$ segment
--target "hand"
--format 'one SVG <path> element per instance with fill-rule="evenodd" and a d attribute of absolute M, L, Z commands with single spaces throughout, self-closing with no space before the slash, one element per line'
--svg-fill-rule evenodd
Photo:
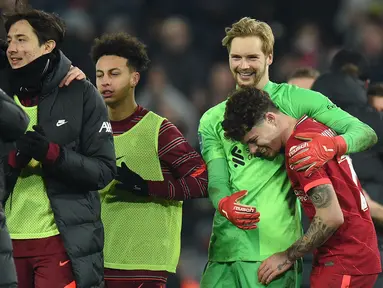
<path fill-rule="evenodd" d="M 287 252 L 285 250 L 284 252 L 280 252 L 273 255 L 263 261 L 258 270 L 258 281 L 263 284 L 267 285 L 272 281 L 279 275 L 285 272 L 290 269 L 293 264 L 294 263 L 290 261 L 287 256 Z"/>
<path fill-rule="evenodd" d="M 137 174 L 129 169 L 123 161 L 120 166 L 122 167 L 117 167 L 117 173 L 116 180 L 120 182 L 122 182 L 115 185 L 116 189 L 126 190 L 131 192 L 139 196 L 148 196 L 149 194 L 149 189 L 147 181 L 145 180 Z"/>
<path fill-rule="evenodd" d="M 13 150 L 8 154 L 8 163 L 12 168 L 16 168 L 21 169 L 25 168 L 31 160 L 32 158 L 33 157 L 24 154 L 19 151 Z"/>
<path fill-rule="evenodd" d="M 16 145 L 18 152 L 31 157 L 38 161 L 43 161 L 48 160 L 46 161 L 54 163 L 60 154 L 60 147 L 56 144 L 49 141 L 45 135 L 42 127 L 37 125 L 33 126 L 34 131 L 28 131 L 16 141 Z"/>
<path fill-rule="evenodd" d="M 225 217 L 233 224 L 237 227 L 244 230 L 248 230 L 257 228 L 256 224 L 260 221 L 259 219 L 260 213 L 256 211 L 255 207 L 238 203 L 239 200 L 243 198 L 247 194 L 247 190 L 242 190 L 224 198 L 219 201 L 218 208 L 219 212 Z"/>
<path fill-rule="evenodd" d="M 64 86 L 64 85 L 67 86 L 74 80 L 81 80 L 86 78 L 86 76 L 84 72 L 77 67 L 71 66 L 70 69 L 62 81 L 60 82 L 59 86 L 60 88 Z"/>
<path fill-rule="evenodd" d="M 306 133 L 299 133 L 295 135 L 295 138 L 305 141 L 310 141 L 305 143 L 308 145 L 301 145 L 301 148 L 294 151 L 294 154 L 290 155 L 289 162 L 291 169 L 299 171 L 305 170 L 305 176 L 307 177 L 311 175 L 314 171 L 320 168 L 330 160 L 337 156 L 341 156 L 345 154 L 347 150 L 347 145 L 343 137 L 339 136 L 333 137 L 325 136 L 319 133 L 308 132 Z"/>

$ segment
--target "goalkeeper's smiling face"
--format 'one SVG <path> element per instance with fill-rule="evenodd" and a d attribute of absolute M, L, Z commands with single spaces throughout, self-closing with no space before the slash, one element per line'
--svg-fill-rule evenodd
<path fill-rule="evenodd" d="M 265 55 L 262 49 L 263 45 L 262 41 L 259 37 L 253 36 L 249 36 L 247 37 L 237 37 L 232 40 L 230 47 L 229 57 L 230 69 L 236 81 L 237 85 L 241 87 L 246 86 L 256 86 L 261 83 L 261 87 L 256 88 L 262 89 L 269 79 L 268 69 L 272 62 L 272 55 Z"/>
<path fill-rule="evenodd" d="M 277 117 L 275 113 L 271 112 L 266 112 L 265 118 L 262 122 L 258 123 L 246 134 L 244 138 L 244 142 L 248 145 L 250 153 L 255 156 L 271 160 L 275 158 L 279 154 L 283 147 L 281 125 L 279 125 Z"/>

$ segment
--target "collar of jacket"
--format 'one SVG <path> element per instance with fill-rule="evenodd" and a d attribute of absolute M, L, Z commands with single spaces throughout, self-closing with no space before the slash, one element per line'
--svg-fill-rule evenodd
<path fill-rule="evenodd" d="M 27 65 L 18 69 L 12 69 L 10 74 L 11 76 L 11 85 L 13 93 L 20 97 L 27 96 L 35 96 L 37 95 L 41 97 L 49 94 L 54 90 L 69 71 L 71 64 L 70 60 L 58 49 L 53 52 L 42 56 L 36 59 Z"/>

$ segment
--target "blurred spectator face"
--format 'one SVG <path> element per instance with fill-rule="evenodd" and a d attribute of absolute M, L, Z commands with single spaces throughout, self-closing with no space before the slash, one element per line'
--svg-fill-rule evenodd
<path fill-rule="evenodd" d="M 232 77 L 230 71 L 225 63 L 216 63 L 212 68 L 210 74 L 210 81 L 211 89 L 215 91 L 225 91 L 229 92 L 230 90 L 234 88 L 234 86 L 235 82 L 234 82 Z M 223 95 L 224 98 L 228 95 Z"/>
<path fill-rule="evenodd" d="M 370 23 L 363 26 L 361 34 L 362 47 L 367 56 L 376 56 L 383 52 L 383 30 L 380 26 Z"/>
<path fill-rule="evenodd" d="M 265 55 L 262 51 L 262 42 L 260 38 L 255 36 L 249 37 L 237 37 L 232 40 L 229 56 L 230 69 L 235 80 L 239 86 L 256 86 L 261 80 L 268 76 L 268 67 L 272 62 L 272 55 Z"/>
<path fill-rule="evenodd" d="M 98 60 L 96 64 L 96 84 L 97 88 L 104 98 L 106 104 L 109 106 L 117 105 L 123 101 L 130 92 L 137 84 L 139 79 L 139 73 L 130 71 L 129 67 L 127 65 L 127 59 L 125 58 L 113 55 L 105 55 Z"/>
<path fill-rule="evenodd" d="M 189 28 L 186 22 L 180 18 L 176 17 L 172 17 L 165 20 L 162 27 L 162 40 L 165 47 L 169 50 L 175 52 L 183 52 L 188 47 L 190 40 Z"/>
<path fill-rule="evenodd" d="M 380 95 L 376 96 L 371 96 L 369 97 L 370 103 L 370 105 L 374 107 L 377 111 L 382 112 L 383 112 L 383 95 Z"/>
<path fill-rule="evenodd" d="M 28 64 L 42 55 L 50 53 L 54 48 L 56 44 L 54 40 L 50 40 L 45 43 L 40 45 L 38 38 L 34 31 L 33 27 L 25 20 L 20 20 L 11 26 L 8 33 L 7 38 L 8 46 L 7 53 L 7 57 L 12 69 L 17 69 L 22 67 Z"/>
<path fill-rule="evenodd" d="M 288 81 L 288 84 L 295 85 L 301 88 L 307 89 L 311 89 L 312 86 L 315 81 L 315 79 L 314 78 L 302 77 L 300 78 L 293 78 Z"/>
<path fill-rule="evenodd" d="M 128 15 L 113 15 L 108 21 L 105 27 L 104 32 L 104 33 L 108 33 L 123 32 L 133 35 L 135 34 Z"/>
<path fill-rule="evenodd" d="M 313 52 L 313 51 L 317 50 L 319 41 L 319 31 L 317 26 L 310 24 L 306 24 L 299 29 L 295 39 L 294 47 L 300 52 L 304 54 Z"/>
<path fill-rule="evenodd" d="M 155 93 L 157 94 L 162 92 L 162 91 L 168 83 L 167 82 L 167 78 L 166 73 L 163 67 L 161 66 L 154 66 L 149 70 L 148 77 L 148 85 L 151 90 Z"/>

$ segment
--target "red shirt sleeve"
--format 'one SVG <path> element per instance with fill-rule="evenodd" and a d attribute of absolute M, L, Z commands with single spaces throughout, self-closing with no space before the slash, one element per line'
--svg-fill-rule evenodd
<path fill-rule="evenodd" d="M 332 184 L 332 182 L 323 168 L 319 169 L 314 172 L 308 177 L 304 176 L 304 171 L 296 171 L 289 168 L 287 168 L 288 172 L 288 175 L 290 179 L 293 189 L 300 188 L 306 193 L 311 189 L 318 186 L 326 184 Z"/>
<path fill-rule="evenodd" d="M 207 197 L 207 172 L 205 164 L 201 157 L 190 145 L 183 136 L 176 126 L 167 120 L 164 120 L 160 128 L 158 142 L 158 153 L 164 178 L 164 181 L 149 181 L 149 191 L 150 195 L 173 200 L 184 200 L 194 198 L 203 198 Z"/>

